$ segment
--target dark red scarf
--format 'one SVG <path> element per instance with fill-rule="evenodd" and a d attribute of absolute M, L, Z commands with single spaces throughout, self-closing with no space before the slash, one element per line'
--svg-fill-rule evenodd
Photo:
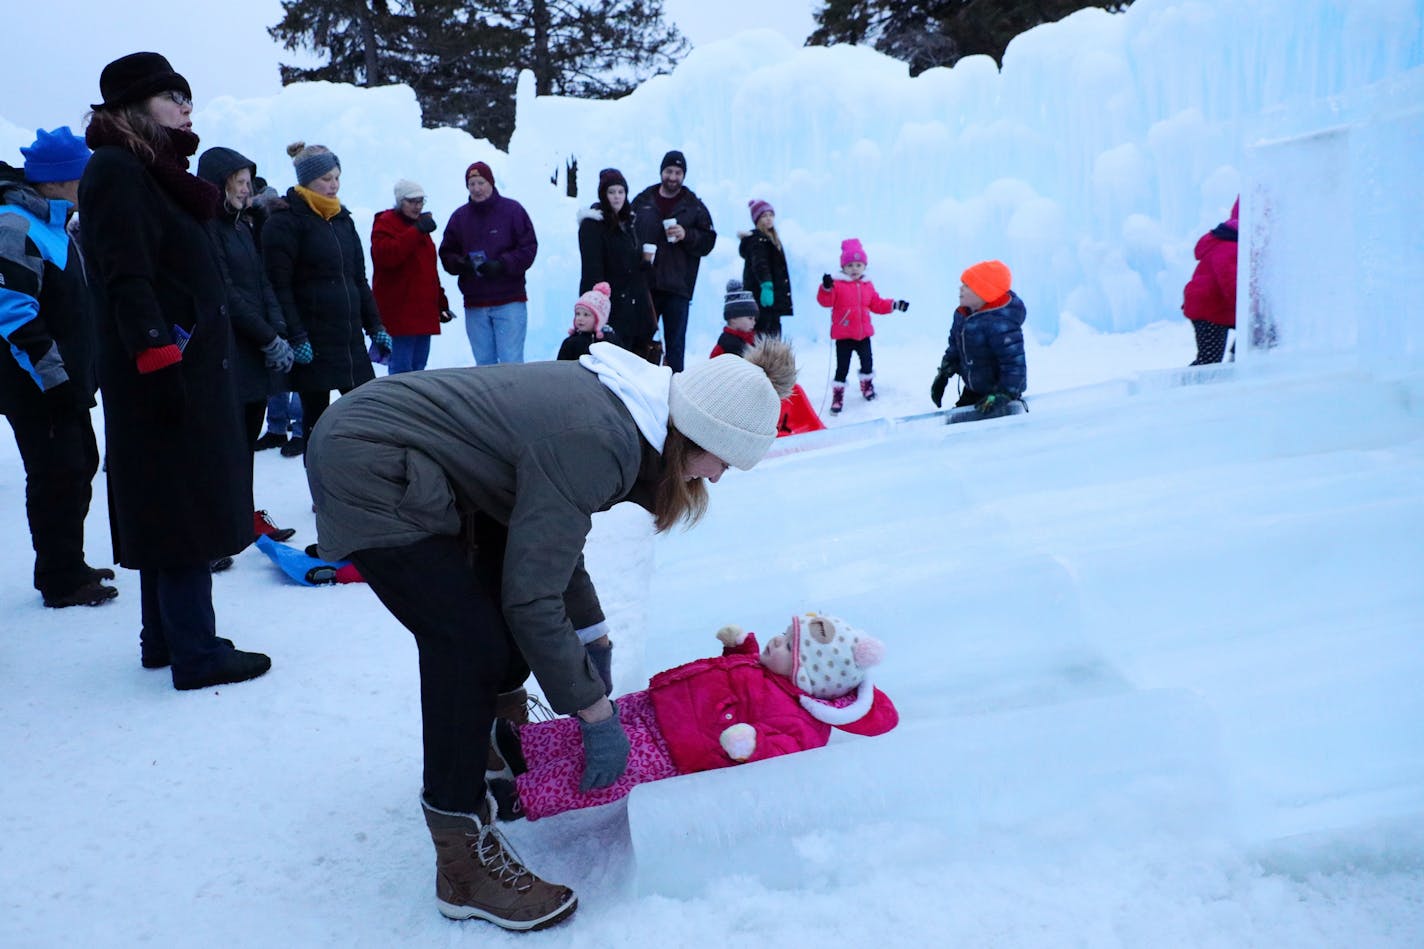
<path fill-rule="evenodd" d="M 217 216 L 223 193 L 214 185 L 188 172 L 188 157 L 196 153 L 200 140 L 196 134 L 186 129 L 164 128 L 164 137 L 156 143 L 154 159 L 145 162 L 148 171 L 168 195 L 192 216 L 200 220 L 210 219 Z M 91 149 L 106 146 L 127 147 L 121 136 L 92 125 L 86 130 L 86 142 Z"/>

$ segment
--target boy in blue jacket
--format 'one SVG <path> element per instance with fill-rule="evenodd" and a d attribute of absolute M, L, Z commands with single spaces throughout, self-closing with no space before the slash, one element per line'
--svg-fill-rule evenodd
<path fill-rule="evenodd" d="M 945 352 L 931 388 L 931 400 L 940 408 L 949 377 L 958 373 L 965 384 L 955 408 L 972 406 L 975 411 L 951 414 L 950 421 L 967 421 L 1019 414 L 1027 409 L 1021 398 L 1026 386 L 1026 367 L 1022 328 L 1026 315 L 1025 303 L 1011 290 L 1011 272 L 1001 261 L 991 260 L 974 264 L 963 272 L 959 294 L 960 304 L 955 313 Z"/>

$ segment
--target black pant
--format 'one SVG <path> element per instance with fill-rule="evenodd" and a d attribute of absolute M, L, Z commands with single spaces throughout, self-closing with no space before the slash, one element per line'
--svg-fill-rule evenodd
<path fill-rule="evenodd" d="M 655 291 L 653 297 L 656 313 L 661 317 L 663 332 L 664 354 L 663 364 L 676 372 L 683 372 L 685 341 L 691 298 L 665 292 Z"/>
<path fill-rule="evenodd" d="M 754 329 L 757 335 L 779 338 L 781 334 L 781 315 L 762 310 L 757 316 Z"/>
<path fill-rule="evenodd" d="M 424 790 L 428 803 L 442 810 L 472 813 L 484 797 L 488 745 L 498 695 L 522 685 L 530 670 L 514 641 L 502 615 L 500 596 L 502 545 L 486 544 L 472 557 L 470 545 L 460 537 L 433 536 L 403 547 L 361 549 L 350 556 L 377 597 L 415 637 L 419 656 L 424 757 Z"/>
<path fill-rule="evenodd" d="M 1197 356 L 1190 366 L 1219 363 L 1223 361 L 1225 352 L 1226 342 L 1230 328 L 1203 320 L 1192 320 L 1197 346 Z"/>
<path fill-rule="evenodd" d="M 268 403 L 264 400 L 259 402 L 247 403 L 243 404 L 243 413 L 245 426 L 250 452 L 256 452 L 256 443 L 262 433 Z"/>
<path fill-rule="evenodd" d="M 303 416 L 303 425 L 308 441 L 319 418 L 329 406 L 331 401 L 330 389 L 320 391 L 304 391 L 299 393 Z M 339 390 L 343 395 L 350 390 Z"/>
<path fill-rule="evenodd" d="M 230 648 L 217 640 L 215 615 L 212 600 L 211 568 L 205 563 L 182 567 L 144 568 L 140 571 L 141 621 L 140 641 L 143 652 L 170 655 L 175 679 L 182 676 L 197 677 L 207 673 Z"/>
<path fill-rule="evenodd" d="M 836 339 L 836 367 L 835 382 L 844 384 L 848 376 L 851 354 L 855 353 L 858 357 L 861 376 L 873 373 L 873 360 L 870 338 L 860 340 L 844 339 Z"/>
<path fill-rule="evenodd" d="M 84 552 L 84 526 L 92 496 L 92 482 L 99 465 L 99 454 L 88 408 L 75 407 L 51 413 L 47 407 L 31 411 L 19 411 L 6 417 L 13 430 L 26 475 L 26 510 L 35 556 L 33 585 L 46 597 L 64 596 L 90 580 Z"/>

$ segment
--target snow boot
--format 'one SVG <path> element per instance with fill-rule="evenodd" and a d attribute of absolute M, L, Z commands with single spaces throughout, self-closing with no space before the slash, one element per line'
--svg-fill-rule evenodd
<path fill-rule="evenodd" d="M 508 930 L 523 931 L 542 929 L 567 919 L 577 909 L 577 897 L 569 887 L 546 882 L 526 868 L 493 823 L 496 806 L 488 792 L 475 813 L 460 813 L 440 810 L 431 806 L 422 795 L 421 804 L 436 853 L 436 890 L 438 910 L 448 918 L 458 920 L 479 918 Z"/>
<path fill-rule="evenodd" d="M 230 556 L 224 556 L 208 562 L 211 573 L 217 573 L 225 571 L 232 567 L 234 559 Z"/>
<path fill-rule="evenodd" d="M 143 668 L 150 669 L 167 668 L 171 663 L 170 655 L 166 641 L 158 641 L 151 638 L 145 638 L 141 635 L 140 639 L 141 653 L 141 664 Z M 234 648 L 232 641 L 223 637 L 217 637 L 217 642 L 229 648 Z"/>
<path fill-rule="evenodd" d="M 253 514 L 254 536 L 266 536 L 277 542 L 283 542 L 291 538 L 296 532 L 294 528 L 278 528 L 266 510 L 255 510 Z"/>
<path fill-rule="evenodd" d="M 279 448 L 285 445 L 288 440 L 287 435 L 283 432 L 269 430 L 255 441 L 254 448 L 255 451 L 259 451 L 274 448 Z"/>
<path fill-rule="evenodd" d="M 111 581 L 115 579 L 116 575 L 114 570 L 106 567 L 98 568 L 93 567 L 86 564 L 85 566 L 91 580 L 96 582 L 101 581 Z"/>
<path fill-rule="evenodd" d="M 52 596 L 46 594 L 42 597 L 44 606 L 51 608 L 64 608 L 74 606 L 98 606 L 118 596 L 119 591 L 96 580 L 88 580 L 75 589 L 64 594 Z"/>
<path fill-rule="evenodd" d="M 300 436 L 294 436 L 279 448 L 279 452 L 282 457 L 298 457 L 305 455 L 305 439 Z"/>
<path fill-rule="evenodd" d="M 859 382 L 860 388 L 863 398 L 867 401 L 873 401 L 876 397 L 876 393 L 873 384 L 874 374 L 873 373 L 861 373 L 859 376 Z"/>
<path fill-rule="evenodd" d="M 539 698 L 531 699 L 526 689 L 521 687 L 512 691 L 501 693 L 496 697 L 495 719 L 492 723 L 490 744 L 487 756 L 486 779 L 514 777 L 509 764 L 500 753 L 497 737 L 497 728 L 501 720 L 515 726 L 528 724 L 532 721 L 544 721 L 556 717 Z"/>
<path fill-rule="evenodd" d="M 262 676 L 271 668 L 271 659 L 265 654 L 226 648 L 200 669 L 173 673 L 174 688 L 178 690 L 193 690 L 246 681 Z"/>
<path fill-rule="evenodd" d="M 844 383 L 833 383 L 832 392 L 832 401 L 830 409 L 830 414 L 835 415 L 839 415 L 843 408 L 845 385 Z"/>

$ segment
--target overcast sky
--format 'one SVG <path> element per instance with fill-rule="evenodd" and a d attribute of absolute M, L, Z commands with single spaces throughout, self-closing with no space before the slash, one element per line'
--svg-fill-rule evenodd
<path fill-rule="evenodd" d="M 98 101 L 98 75 L 105 63 L 132 51 L 151 50 L 163 53 L 189 81 L 197 97 L 271 95 L 279 88 L 277 64 L 294 56 L 273 42 L 265 30 L 281 18 L 281 0 L 250 0 L 237 4 L 212 0 L 48 0 L 5 5 L 5 53 L 0 58 L 0 118 L 26 128 L 78 125 L 89 104 Z M 811 11 L 821 0 L 664 0 L 666 13 L 694 45 L 705 44 L 756 26 L 780 30 L 799 45 L 814 26 Z"/>

